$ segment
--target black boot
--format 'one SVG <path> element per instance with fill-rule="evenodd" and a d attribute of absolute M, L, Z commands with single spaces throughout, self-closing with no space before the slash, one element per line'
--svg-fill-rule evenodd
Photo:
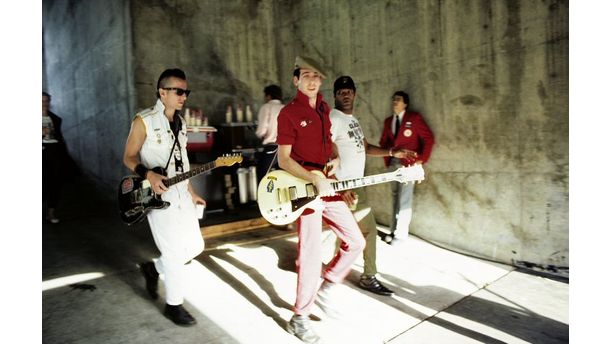
<path fill-rule="evenodd" d="M 390 296 L 393 294 L 393 291 L 389 289 L 379 282 L 375 276 L 370 276 L 362 275 L 359 282 L 359 287 L 379 295 Z"/>
<path fill-rule="evenodd" d="M 140 263 L 139 267 L 145 279 L 146 285 L 146 289 L 152 299 L 156 300 L 158 297 L 158 282 L 159 274 L 156 269 L 154 263 L 150 262 Z"/>
<path fill-rule="evenodd" d="M 192 317 L 190 313 L 181 305 L 170 305 L 166 304 L 164 312 L 165 316 L 176 324 L 183 326 L 190 326 L 196 324 L 196 319 Z"/>

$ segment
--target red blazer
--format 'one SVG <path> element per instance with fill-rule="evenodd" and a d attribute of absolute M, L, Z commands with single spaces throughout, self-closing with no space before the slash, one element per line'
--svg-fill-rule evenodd
<path fill-rule="evenodd" d="M 413 164 L 420 159 L 423 163 L 427 162 L 431 154 L 435 140 L 432 131 L 424 120 L 420 113 L 406 111 L 400 124 L 398 136 L 395 138 L 391 128 L 393 124 L 394 116 L 387 117 L 384 122 L 383 131 L 379 143 L 380 147 L 387 149 L 393 148 L 396 149 L 403 148 L 414 151 L 419 155 L 415 158 L 406 158 L 402 159 L 402 165 L 407 166 Z M 385 166 L 389 166 L 391 156 L 384 157 L 385 162 Z"/>

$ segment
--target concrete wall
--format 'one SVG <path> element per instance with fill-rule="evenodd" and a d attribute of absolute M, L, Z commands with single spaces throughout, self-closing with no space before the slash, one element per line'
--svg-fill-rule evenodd
<path fill-rule="evenodd" d="M 296 54 L 303 54 L 319 60 L 331 76 L 321 88 L 330 103 L 333 80 L 339 75 L 350 74 L 357 81 L 358 93 L 356 112 L 371 143 L 377 143 L 384 118 L 391 114 L 390 97 L 395 90 L 406 90 L 411 96 L 411 109 L 422 112 L 436 135 L 437 144 L 426 170 L 428 180 L 417 186 L 414 217 L 411 232 L 445 246 L 504 262 L 526 261 L 544 265 L 568 266 L 568 7 L 567 1 L 475 1 L 339 1 L 323 0 L 301 1 L 204 1 L 137 0 L 129 2 L 133 40 L 133 68 L 126 68 L 126 74 L 133 69 L 136 109 L 150 106 L 155 100 L 155 83 L 160 72 L 167 67 L 177 66 L 186 70 L 192 94 L 188 105 L 202 107 L 213 123 L 222 122 L 226 106 L 230 103 L 261 105 L 263 85 L 279 82 L 288 98 L 295 94 L 291 81 L 292 64 Z M 391 206 L 389 184 L 368 188 L 370 199 L 376 199 L 375 212 L 379 223 L 388 224 Z M 114 41 L 121 35 L 78 16 L 69 16 L 70 21 L 90 28 L 117 47 L 117 57 L 129 51 L 129 41 Z M 127 116 L 117 121 L 115 147 L 122 147 L 128 124 Z M 69 44 L 80 66 L 92 66 L 87 49 L 76 49 L 74 42 Z M 113 152 L 110 156 L 95 154 L 90 158 L 115 169 L 121 164 Z M 79 79 L 62 72 L 62 80 L 76 86 L 66 90 L 101 87 L 90 81 L 84 87 Z M 383 172 L 382 159 L 368 158 L 367 174 Z M 53 69 L 50 52 L 46 50 L 50 90 L 54 93 Z M 66 19 L 67 2 L 55 1 L 59 17 Z M 120 13 L 110 5 L 94 17 L 117 17 L 104 12 Z M 65 22 L 52 34 L 45 25 L 45 36 L 55 37 L 65 29 Z M 117 76 L 123 62 L 118 60 L 111 70 Z M 92 8 L 92 2 L 78 2 L 77 8 Z M 92 138 L 90 132 L 79 135 L 81 142 Z M 99 143 L 88 146 L 94 151 L 105 146 Z M 132 111 L 113 111 L 115 118 Z M 85 38 L 75 35 L 63 37 L 71 40 Z M 78 110 L 65 103 L 66 112 Z M 96 104 L 96 98 L 80 104 Z M 87 47 L 100 46 L 92 40 Z"/>
<path fill-rule="evenodd" d="M 135 79 L 138 96 L 138 106 L 144 108 L 152 105 L 155 100 L 156 82 L 161 72 L 166 68 L 178 67 L 186 71 L 189 87 L 193 92 L 189 99 L 188 105 L 202 108 L 213 124 L 223 123 L 227 105 L 250 105 L 257 108 L 263 103 L 263 87 L 270 83 L 278 83 L 278 68 L 275 52 L 276 47 L 274 27 L 276 20 L 273 16 L 273 1 L 196 1 L 143 0 L 131 2 L 134 35 Z"/>
<path fill-rule="evenodd" d="M 86 173 L 98 179 L 103 187 L 114 192 L 120 177 L 125 172 L 120 169 L 124 143 L 128 133 L 131 115 L 134 111 L 134 94 L 131 61 L 131 36 L 128 2 L 121 0 L 96 0 L 88 1 L 44 0 L 43 5 L 43 19 L 45 75 L 47 91 L 52 95 L 52 110 L 63 119 L 63 132 L 72 155 Z"/>
<path fill-rule="evenodd" d="M 323 62 L 332 76 L 327 89 L 340 74 L 351 74 L 357 82 L 358 96 L 356 113 L 364 126 L 369 142 L 378 143 L 384 118 L 390 114 L 390 97 L 395 90 L 406 90 L 412 97 L 411 109 L 422 112 L 435 133 L 438 141 L 427 169 L 427 181 L 417 186 L 413 220 L 411 232 L 445 246 L 503 262 L 532 262 L 543 265 L 569 266 L 568 213 L 568 2 L 563 1 L 310 1 L 281 4 L 276 12 L 288 14 L 279 18 L 280 45 L 284 48 L 281 80 L 290 79 L 287 71 L 293 55 L 302 52 Z M 369 197 L 378 201 L 374 206 L 378 221 L 387 225 L 390 221 L 390 185 L 369 188 Z M 368 158 L 367 174 L 383 172 L 382 159 Z"/>

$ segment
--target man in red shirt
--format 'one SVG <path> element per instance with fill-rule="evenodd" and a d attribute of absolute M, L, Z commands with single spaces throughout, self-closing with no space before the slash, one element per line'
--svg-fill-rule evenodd
<path fill-rule="evenodd" d="M 295 65 L 293 81 L 298 90 L 296 97 L 281 110 L 278 119 L 278 133 L 277 137 L 279 166 L 284 170 L 299 178 L 312 182 L 321 197 L 312 208 L 304 212 L 297 221 L 298 240 L 298 255 L 296 263 L 298 275 L 296 301 L 293 309 L 294 314 L 287 326 L 287 330 L 306 343 L 320 343 L 320 338 L 312 329 L 309 320 L 310 309 L 315 301 L 329 316 L 338 317 L 337 309 L 333 304 L 331 295 L 350 270 L 351 266 L 365 247 L 365 241 L 351 212 L 340 196 L 336 195 L 330 184 L 331 180 L 311 172 L 315 170 L 321 171 L 331 176 L 338 165 L 339 159 L 332 159 L 331 122 L 329 118 L 330 108 L 318 91 L 325 76 L 320 67 L 311 59 L 297 56 Z M 321 235 L 323 218 L 342 242 L 339 251 L 321 273 Z"/>
<path fill-rule="evenodd" d="M 386 118 L 384 122 L 383 132 L 380 141 L 380 147 L 389 149 L 389 156 L 385 157 L 385 165 L 392 171 L 402 166 L 407 166 L 415 164 L 426 164 L 431 154 L 434 143 L 434 135 L 420 113 L 408 111 L 409 101 L 409 95 L 402 91 L 396 91 L 392 98 L 394 115 Z M 414 187 L 414 183 L 410 182 L 406 184 L 392 183 L 392 189 L 394 202 L 390 229 L 393 239 L 392 244 L 400 244 L 408 238 L 409 228 L 412 216 L 412 199 Z M 392 152 L 403 147 L 412 153 L 404 158 L 396 158 L 392 156 Z"/>

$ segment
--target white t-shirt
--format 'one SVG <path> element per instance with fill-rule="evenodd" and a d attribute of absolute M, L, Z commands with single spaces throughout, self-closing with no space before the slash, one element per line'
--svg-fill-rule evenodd
<path fill-rule="evenodd" d="M 336 173 L 337 180 L 341 180 L 364 177 L 364 173 L 366 157 L 364 142 L 364 135 L 358 120 L 352 114 L 348 115 L 334 108 L 330 113 L 332 140 L 336 145 L 338 149 L 338 153 L 340 157 L 340 166 Z"/>

